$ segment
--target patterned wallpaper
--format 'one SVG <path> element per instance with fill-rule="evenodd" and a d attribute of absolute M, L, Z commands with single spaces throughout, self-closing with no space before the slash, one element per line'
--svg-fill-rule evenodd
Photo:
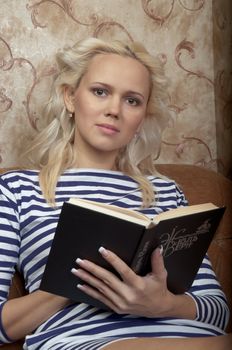
<path fill-rule="evenodd" d="M 230 15 L 232 5 L 231 0 L 77 0 L 0 0 L 0 166 L 24 165 L 24 159 L 19 158 L 26 141 L 37 128 L 40 122 L 41 108 L 46 97 L 54 70 L 54 53 L 67 44 L 72 44 L 81 38 L 91 36 L 142 41 L 153 54 L 160 56 L 170 78 L 169 95 L 169 108 L 173 119 L 164 133 L 161 153 L 158 161 L 168 163 L 188 163 L 200 165 L 222 172 L 227 176 L 231 175 L 232 134 L 231 107 L 232 103 L 231 88 L 231 61 L 232 52 L 231 19 Z"/>

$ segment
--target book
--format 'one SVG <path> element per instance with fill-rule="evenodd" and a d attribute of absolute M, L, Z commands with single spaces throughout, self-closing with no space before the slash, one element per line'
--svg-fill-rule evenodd
<path fill-rule="evenodd" d="M 163 246 L 164 263 L 168 273 L 167 284 L 170 291 L 176 294 L 182 294 L 190 288 L 217 229 L 226 207 L 218 207 L 210 203 L 182 207 L 160 213 L 152 219 L 136 211 L 111 205 L 82 199 L 73 198 L 63 204 L 55 234 L 41 282 L 40 289 L 48 292 L 66 297 L 77 302 L 82 302 L 108 310 L 108 307 L 101 302 L 87 295 L 76 286 L 82 281 L 71 273 L 71 269 L 77 266 L 75 262 L 77 258 L 87 259 L 117 274 L 110 264 L 106 262 L 98 251 L 100 246 L 110 249 L 124 261 L 138 274 L 144 276 L 152 270 L 150 260 L 153 250 L 159 246 Z"/>

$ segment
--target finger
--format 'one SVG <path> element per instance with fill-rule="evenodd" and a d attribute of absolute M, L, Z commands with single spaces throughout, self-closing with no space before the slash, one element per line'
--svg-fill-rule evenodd
<path fill-rule="evenodd" d="M 100 281 L 110 288 L 111 291 L 115 292 L 114 299 L 116 295 L 121 296 L 123 295 L 123 291 L 125 287 L 123 281 L 113 273 L 99 266 L 92 262 L 87 260 L 77 259 L 76 261 L 81 268 L 82 272 L 80 272 L 80 269 L 76 270 L 76 274 L 80 273 L 83 273 L 82 277 L 80 277 L 88 283 L 91 284 L 95 287 L 98 288 L 97 284 L 95 283 L 100 283 Z M 111 297 L 109 292 L 108 294 L 112 299 L 113 295 Z M 84 276 L 84 272 L 85 270 L 86 274 Z"/>
<path fill-rule="evenodd" d="M 164 260 L 162 254 L 163 248 L 161 247 L 157 247 L 152 254 L 151 259 L 152 274 L 157 278 L 162 280 L 167 278 L 167 272 L 164 264 Z"/>
<path fill-rule="evenodd" d="M 78 288 L 82 291 L 87 294 L 91 297 L 100 301 L 107 306 L 112 310 L 117 313 L 120 314 L 125 314 L 129 313 L 129 312 L 126 307 L 125 303 L 121 302 L 122 303 L 117 303 L 113 300 L 108 299 L 106 296 L 99 291 L 87 285 L 83 284 L 78 284 L 77 287 Z"/>
<path fill-rule="evenodd" d="M 117 283 L 121 284 L 122 283 L 120 279 L 113 273 L 104 268 L 101 267 L 90 261 L 85 259 L 84 260 L 77 258 L 79 259 L 76 260 L 77 264 L 82 268 L 77 270 L 73 269 L 72 268 L 72 272 L 80 277 L 79 274 L 82 274 L 81 278 L 87 282 L 92 284 L 94 281 L 101 280 L 108 286 L 111 287 Z"/>
<path fill-rule="evenodd" d="M 112 308 L 114 306 L 115 302 L 111 302 L 118 299 L 117 295 L 110 287 L 110 286 L 105 283 L 86 271 L 82 269 L 74 269 L 74 267 L 71 271 L 74 275 L 80 278 L 83 282 L 87 283 L 88 284 L 84 284 L 80 283 L 76 286 L 87 294 L 103 302 L 107 305 Z"/>
<path fill-rule="evenodd" d="M 123 281 L 129 285 L 133 285 L 137 282 L 138 277 L 132 269 L 122 260 L 115 254 L 111 251 L 103 247 L 99 247 L 99 252 L 102 256 L 118 273 Z"/>
<path fill-rule="evenodd" d="M 99 279 L 95 277 L 92 273 L 88 273 L 88 272 L 82 269 L 72 269 L 71 272 L 82 280 L 89 284 L 78 284 L 77 287 L 90 296 L 101 301 L 114 311 L 120 314 L 123 313 L 128 313 L 127 308 L 127 304 L 123 297 L 123 285 L 121 286 L 122 282 L 112 274 L 105 270 L 107 274 L 112 276 L 119 281 L 120 285 L 117 289 L 110 288 L 115 284 L 110 281 L 110 277 L 106 278 L 104 275 L 104 280 Z M 81 260 L 81 265 L 88 269 L 92 271 L 97 271 L 98 269 L 103 271 L 104 269 L 100 268 L 96 265 L 86 260 Z M 96 273 L 96 275 L 101 275 L 101 273 Z"/>
<path fill-rule="evenodd" d="M 103 294 L 98 290 L 93 288 L 88 285 L 84 284 L 78 284 L 77 287 L 79 289 L 91 297 L 100 301 L 111 309 L 115 311 L 116 311 L 116 308 L 113 302 L 110 300 Z"/>

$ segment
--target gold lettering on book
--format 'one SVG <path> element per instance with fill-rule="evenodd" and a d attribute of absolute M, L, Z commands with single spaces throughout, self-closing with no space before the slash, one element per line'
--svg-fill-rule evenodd
<path fill-rule="evenodd" d="M 189 233 L 188 232 L 186 228 L 184 228 L 178 229 L 178 226 L 174 227 L 170 232 L 163 233 L 160 238 L 161 242 L 160 242 L 163 246 L 164 250 L 163 251 L 163 256 L 169 256 L 173 254 L 174 252 L 190 248 L 198 239 L 200 235 L 204 234 L 208 232 L 209 232 L 211 225 L 210 219 L 206 219 L 203 224 L 198 227 L 195 232 Z"/>

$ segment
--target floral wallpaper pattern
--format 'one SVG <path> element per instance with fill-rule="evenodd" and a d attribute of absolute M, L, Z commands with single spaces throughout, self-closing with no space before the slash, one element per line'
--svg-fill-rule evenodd
<path fill-rule="evenodd" d="M 186 163 L 195 164 L 219 171 L 229 177 L 231 176 L 231 159 L 232 151 L 231 142 L 232 132 L 231 59 L 232 53 L 231 16 L 232 5 L 231 0 L 70 0 L 0 0 L 0 166 L 5 167 L 25 164 L 20 156 L 26 141 L 38 127 L 41 116 L 41 108 L 48 93 L 51 78 L 55 71 L 54 58 L 55 52 L 64 46 L 72 44 L 84 37 L 92 36 L 110 39 L 114 37 L 131 41 L 142 41 L 153 54 L 160 56 L 170 79 L 169 94 L 169 107 L 172 117 L 172 121 L 163 136 L 161 153 L 157 161 L 161 163 Z"/>

